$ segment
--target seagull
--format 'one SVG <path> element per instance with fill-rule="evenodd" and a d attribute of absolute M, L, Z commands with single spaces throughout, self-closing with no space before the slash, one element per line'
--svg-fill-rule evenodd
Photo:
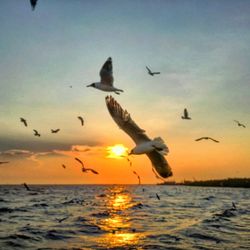
<path fill-rule="evenodd" d="M 138 182 L 139 186 L 141 184 L 141 180 L 139 175 L 138 175 L 136 171 L 133 171 L 133 173 L 137 176 L 139 183 Z"/>
<path fill-rule="evenodd" d="M 163 140 L 159 137 L 152 140 L 145 134 L 145 131 L 140 128 L 132 119 L 127 111 L 122 109 L 119 103 L 111 96 L 106 96 L 106 104 L 110 114 L 113 119 L 121 129 L 131 137 L 136 144 L 135 148 L 131 150 L 130 154 L 146 154 L 150 159 L 152 164 L 156 171 L 161 177 L 166 178 L 172 176 L 172 172 L 170 167 L 167 161 L 163 155 L 167 153 L 168 149 Z"/>
<path fill-rule="evenodd" d="M 185 107 L 184 112 L 184 113 L 182 117 L 180 118 L 190 120 L 192 119 L 190 118 L 187 110 Z"/>
<path fill-rule="evenodd" d="M 20 120 L 24 125 L 26 128 L 28 126 L 27 123 L 26 119 L 25 119 L 21 117 Z"/>
<path fill-rule="evenodd" d="M 148 74 L 152 76 L 154 76 L 156 74 L 160 74 L 160 72 L 153 72 L 146 66 L 147 71 L 148 69 Z"/>
<path fill-rule="evenodd" d="M 30 0 L 30 5 L 31 3 L 32 10 L 34 10 L 38 0 Z"/>
<path fill-rule="evenodd" d="M 26 183 L 23 183 L 23 184 L 27 191 L 31 191 L 29 187 Z"/>
<path fill-rule="evenodd" d="M 81 121 L 81 125 L 84 126 L 84 119 L 80 116 L 76 117 Z"/>
<path fill-rule="evenodd" d="M 238 121 L 237 120 L 233 120 L 239 125 L 237 126 L 243 126 L 241 127 L 246 128 L 246 126 Z"/>
<path fill-rule="evenodd" d="M 56 130 L 51 129 L 51 133 L 57 133 L 61 130 L 59 129 L 54 129 Z"/>
<path fill-rule="evenodd" d="M 6 164 L 10 162 L 6 161 L 0 161 L 0 166 L 2 164 Z"/>
<path fill-rule="evenodd" d="M 112 92 L 114 92 L 119 95 L 120 93 L 118 92 L 123 92 L 123 90 L 115 88 L 113 85 L 114 77 L 113 79 L 112 63 L 112 59 L 113 58 L 109 57 L 102 67 L 100 71 L 100 75 L 101 79 L 100 82 L 95 82 L 89 85 L 86 86 L 89 87 L 93 87 L 103 91 Z"/>
<path fill-rule="evenodd" d="M 82 166 L 82 172 L 85 172 L 90 171 L 95 174 L 100 174 L 98 172 L 93 169 L 89 168 L 85 168 L 83 163 L 79 158 L 75 157 L 75 160 L 79 162 Z"/>
<path fill-rule="evenodd" d="M 62 165 L 62 166 L 65 170 L 66 166 L 63 164 Z"/>
<path fill-rule="evenodd" d="M 214 139 L 210 137 L 202 137 L 197 139 L 194 141 L 199 141 L 204 139 L 207 140 L 209 139 L 217 143 L 219 143 L 219 141 Z"/>
<path fill-rule="evenodd" d="M 60 223 L 65 220 L 69 218 L 70 217 L 65 217 L 60 219 L 56 218 L 56 220 Z"/>
<path fill-rule="evenodd" d="M 156 193 L 156 196 L 158 200 L 160 200 L 160 196 Z"/>
<path fill-rule="evenodd" d="M 33 129 L 34 133 L 34 136 L 36 136 L 40 137 L 42 135 L 40 134 L 39 134 L 37 130 Z"/>

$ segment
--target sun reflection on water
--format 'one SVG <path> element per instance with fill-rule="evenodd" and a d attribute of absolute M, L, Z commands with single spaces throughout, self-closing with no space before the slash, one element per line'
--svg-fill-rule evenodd
<path fill-rule="evenodd" d="M 110 190 L 110 195 L 108 195 L 107 206 L 110 211 L 110 216 L 107 218 L 101 219 L 100 223 L 103 230 L 109 233 L 102 236 L 98 243 L 108 248 L 115 247 L 130 246 L 132 245 L 137 246 L 140 239 L 144 236 L 143 233 L 136 232 L 136 231 L 133 227 L 129 213 L 130 211 L 128 209 L 133 206 L 132 198 L 130 193 L 120 187 L 115 187 Z"/>

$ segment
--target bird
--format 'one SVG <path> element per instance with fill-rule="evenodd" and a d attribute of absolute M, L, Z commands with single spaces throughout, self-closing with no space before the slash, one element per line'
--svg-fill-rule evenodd
<path fill-rule="evenodd" d="M 30 5 L 31 3 L 32 10 L 34 10 L 36 6 L 38 0 L 30 0 Z"/>
<path fill-rule="evenodd" d="M 100 73 L 100 82 L 95 82 L 91 84 L 87 85 L 87 87 L 93 87 L 103 91 L 109 92 L 113 92 L 119 95 L 119 94 L 124 91 L 113 86 L 114 79 L 113 76 L 112 63 L 112 59 L 113 58 L 109 57 L 104 64 L 101 69 L 99 75 Z"/>
<path fill-rule="evenodd" d="M 65 220 L 69 218 L 70 217 L 65 217 L 60 219 L 56 218 L 56 220 L 60 223 Z"/>
<path fill-rule="evenodd" d="M 34 133 L 34 136 L 36 136 L 40 137 L 42 135 L 40 134 L 39 134 L 37 130 L 33 129 Z"/>
<path fill-rule="evenodd" d="M 214 139 L 210 137 L 202 137 L 195 140 L 196 141 L 205 140 L 203 139 L 207 140 L 208 140 L 208 139 L 213 141 L 217 143 L 219 143 L 219 141 Z"/>
<path fill-rule="evenodd" d="M 59 129 L 54 129 L 56 130 L 51 129 L 51 133 L 57 133 L 61 130 Z"/>
<path fill-rule="evenodd" d="M 153 72 L 146 66 L 147 71 L 148 69 L 148 74 L 152 76 L 154 76 L 156 74 L 160 74 L 160 72 Z"/>
<path fill-rule="evenodd" d="M 84 119 L 80 116 L 76 117 L 80 120 L 82 126 L 84 126 Z"/>
<path fill-rule="evenodd" d="M 239 125 L 237 126 L 240 126 L 244 128 L 246 128 L 246 126 L 238 121 L 237 120 L 233 120 Z"/>
<path fill-rule="evenodd" d="M 2 164 L 6 164 L 10 162 L 8 161 L 0 161 L 0 166 Z"/>
<path fill-rule="evenodd" d="M 82 172 L 86 172 L 90 171 L 95 174 L 100 174 L 98 172 L 93 169 L 89 168 L 85 168 L 83 163 L 79 158 L 75 157 L 75 160 L 79 162 L 81 164 L 82 168 Z"/>
<path fill-rule="evenodd" d="M 27 123 L 26 119 L 25 119 L 21 117 L 20 120 L 24 125 L 26 128 L 28 126 Z"/>
<path fill-rule="evenodd" d="M 65 170 L 66 166 L 63 164 L 62 165 L 62 166 Z"/>
<path fill-rule="evenodd" d="M 139 186 L 141 184 L 141 180 L 139 175 L 138 175 L 136 171 L 133 171 L 133 173 L 137 176 L 139 183 L 138 182 Z"/>
<path fill-rule="evenodd" d="M 169 151 L 163 140 L 159 137 L 152 140 L 146 135 L 145 130 L 141 129 L 132 119 L 127 111 L 128 110 L 123 110 L 119 103 L 111 96 L 106 96 L 106 104 L 109 112 L 111 116 L 115 122 L 123 131 L 129 135 L 136 144 L 136 147 L 128 154 L 146 154 L 149 158 L 152 164 L 156 171 L 161 177 L 165 178 L 169 177 L 173 175 L 171 168 L 168 163 L 164 156 Z"/>
<path fill-rule="evenodd" d="M 190 118 L 187 110 L 185 107 L 184 112 L 184 113 L 182 117 L 181 116 L 182 119 L 191 120 L 191 118 Z"/>
<path fill-rule="evenodd" d="M 23 183 L 23 184 L 27 191 L 31 191 L 31 190 L 27 184 L 25 183 Z"/>
<path fill-rule="evenodd" d="M 156 193 L 156 196 L 158 200 L 160 200 L 160 196 Z"/>

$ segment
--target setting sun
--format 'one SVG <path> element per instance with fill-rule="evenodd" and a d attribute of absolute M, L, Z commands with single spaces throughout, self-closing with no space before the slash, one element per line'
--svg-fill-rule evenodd
<path fill-rule="evenodd" d="M 121 144 L 115 144 L 117 145 L 107 147 L 107 154 L 108 152 L 107 158 L 119 158 L 123 157 L 127 155 L 127 150 L 129 149 L 125 147 Z"/>

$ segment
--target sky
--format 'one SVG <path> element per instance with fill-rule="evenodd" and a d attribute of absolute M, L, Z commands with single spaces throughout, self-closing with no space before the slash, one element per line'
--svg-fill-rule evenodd
<path fill-rule="evenodd" d="M 137 178 L 132 171 L 136 171 L 141 177 L 142 183 L 154 183 L 159 182 L 152 173 L 150 160 L 144 155 L 131 156 L 132 168 L 124 157 L 116 158 L 108 157 L 107 148 L 120 143 L 130 150 L 135 146 L 131 138 L 118 127 L 109 114 L 104 99 L 109 93 L 86 87 L 90 83 L 99 81 L 99 70 L 108 57 L 112 57 L 113 63 L 114 85 L 125 91 L 120 95 L 111 94 L 130 114 L 132 118 L 152 139 L 159 136 L 163 138 L 170 151 L 166 158 L 171 166 L 174 175 L 168 181 L 197 180 L 236 177 L 250 177 L 250 69 L 250 2 L 246 0 L 231 1 L 227 0 L 155 0 L 102 1 L 96 0 L 87 1 L 73 0 L 39 0 L 33 12 L 28 0 L 2 0 L 0 4 L 0 160 L 10 162 L 0 165 L 0 184 L 19 184 L 24 182 L 36 184 L 137 184 Z M 73 157 L 79 157 L 87 167 L 93 167 L 100 175 L 82 173 L 79 164 Z M 209 141 L 194 141 L 201 136 L 210 136 L 220 141 L 220 144 Z M 153 77 L 147 74 L 145 66 L 162 73 Z M 188 109 L 192 120 L 181 120 L 184 108 Z M 238 120 L 246 125 L 246 129 L 238 126 L 233 120 Z M 34 137 L 32 129 L 36 129 L 41 133 L 41 137 Z M 27 119 L 28 127 L 24 126 L 20 121 L 20 117 Z M 83 116 L 85 124 L 81 126 L 77 116 Z M 50 134 L 52 129 L 61 128 L 57 134 Z"/>

